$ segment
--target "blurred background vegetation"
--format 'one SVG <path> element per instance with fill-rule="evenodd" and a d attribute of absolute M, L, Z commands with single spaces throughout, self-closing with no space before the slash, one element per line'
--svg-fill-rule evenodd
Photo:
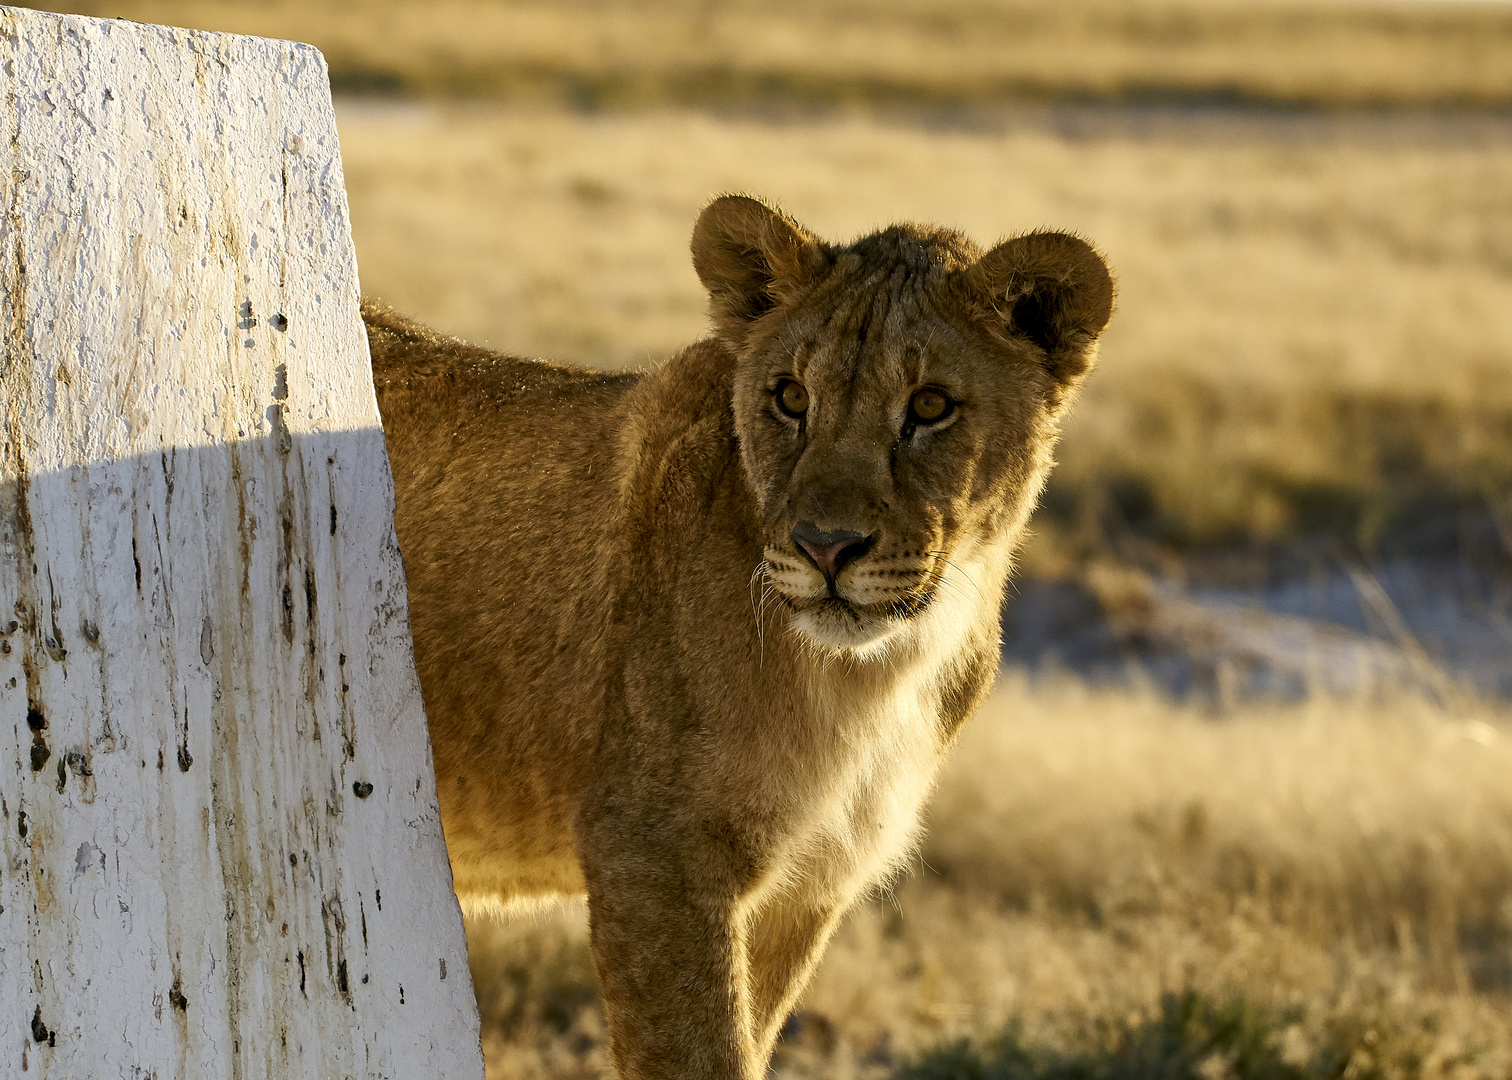
<path fill-rule="evenodd" d="M 345 0 L 123 0 L 38 7 L 306 40 L 330 62 L 363 287 L 444 330 L 512 352 L 609 367 L 651 364 L 705 332 L 704 299 L 686 255 L 692 218 L 713 193 L 744 189 L 774 199 L 820 234 L 844 239 L 899 218 L 949 223 L 984 241 L 1037 226 L 1073 229 L 1097 241 L 1118 273 L 1121 298 L 1096 371 L 1072 417 L 1008 613 L 1009 649 L 1000 687 L 946 776 L 915 874 L 847 921 L 777 1052 L 778 1076 L 956 1078 L 1508 1077 L 1512 1069 L 1512 417 L 1512 4 L 1359 0 L 562 0 L 558 2 Z M 491 1077 L 598 1076 L 608 1059 L 581 908 L 523 922 L 469 925 Z"/>
<path fill-rule="evenodd" d="M 949 222 L 982 239 L 1041 225 L 1080 230 L 1106 249 L 1121 279 L 1121 307 L 1104 344 L 1108 359 L 1072 424 L 1043 523 L 1073 534 L 1080 556 L 1135 535 L 1178 549 L 1323 538 L 1369 557 L 1383 540 L 1460 544 L 1468 516 L 1495 546 L 1498 492 L 1512 491 L 1512 394 L 1506 375 L 1512 315 L 1512 3 L 1295 0 L 575 0 L 531 4 L 498 0 L 110 0 L 49 6 L 58 10 L 307 40 L 324 50 L 339 99 L 353 221 L 366 288 L 454 333 L 511 351 L 616 367 L 671 353 L 704 330 L 703 300 L 684 250 L 690 220 L 711 193 L 738 188 L 773 197 L 820 233 L 843 238 L 901 217 Z"/>
<path fill-rule="evenodd" d="M 780 102 L 822 106 L 850 103 L 978 105 L 1032 99 L 1390 106 L 1504 106 L 1512 92 L 1512 12 L 1497 4 L 1333 3 L 1287 0 L 1246 3 L 1205 0 L 1073 0 L 1052 4 L 1013 0 L 438 0 L 426 3 L 380 0 L 103 0 L 45 8 L 303 40 L 323 49 L 337 91 L 547 101 L 571 105 L 697 106 Z"/>

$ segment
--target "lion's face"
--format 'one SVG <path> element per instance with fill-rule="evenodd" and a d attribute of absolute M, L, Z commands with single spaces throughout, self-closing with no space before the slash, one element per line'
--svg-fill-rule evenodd
<path fill-rule="evenodd" d="M 1015 544 L 1047 474 L 1060 406 L 1090 365 L 1093 345 L 1111 310 L 1112 283 L 1100 258 L 1078 239 L 1058 234 L 1038 234 L 1007 242 L 985 255 L 956 233 L 902 226 L 879 232 L 845 248 L 830 248 L 756 201 L 730 196 L 711 205 L 694 231 L 695 266 L 711 292 L 718 331 L 738 356 L 733 404 L 743 466 L 761 512 L 765 558 L 757 580 L 793 614 L 793 627 L 817 647 L 863 657 L 882 654 L 888 642 L 949 593 L 977 588 L 972 571 L 985 551 L 999 552 Z"/>
<path fill-rule="evenodd" d="M 764 516 L 765 579 L 795 615 L 795 627 L 818 644 L 861 648 L 892 636 L 931 603 L 947 581 L 963 589 L 973 547 L 1024 516 L 1037 493 L 1047 445 L 1044 377 L 1029 363 L 1005 364 L 941 314 L 921 281 L 855 282 L 841 269 L 831 287 L 818 290 L 745 356 L 737 370 L 736 419 L 744 466 Z"/>

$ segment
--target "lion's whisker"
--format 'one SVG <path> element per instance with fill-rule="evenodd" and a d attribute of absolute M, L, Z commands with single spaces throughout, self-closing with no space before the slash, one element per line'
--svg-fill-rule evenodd
<path fill-rule="evenodd" d="M 752 601 L 758 644 L 758 667 L 764 667 L 765 636 L 764 617 L 773 589 L 772 583 L 767 571 L 767 560 L 763 559 L 757 563 L 748 585 L 748 591 L 755 589 L 759 582 L 760 588 L 759 595 L 753 595 Z"/>
<path fill-rule="evenodd" d="M 958 564 L 952 560 L 943 551 L 930 551 L 925 553 L 940 562 L 944 563 L 948 568 L 953 569 L 971 586 L 974 592 L 980 597 L 980 589 L 974 578 Z"/>

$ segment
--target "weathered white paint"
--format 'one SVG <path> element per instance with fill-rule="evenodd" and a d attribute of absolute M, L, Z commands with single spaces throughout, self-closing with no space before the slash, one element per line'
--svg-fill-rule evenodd
<path fill-rule="evenodd" d="M 482 1077 L 478 1021 L 439 822 L 429 749 L 408 634 L 405 580 L 392 525 L 392 488 L 371 386 L 326 65 L 305 45 L 0 8 L 0 421 L 0 1075 L 70 1077 Z"/>

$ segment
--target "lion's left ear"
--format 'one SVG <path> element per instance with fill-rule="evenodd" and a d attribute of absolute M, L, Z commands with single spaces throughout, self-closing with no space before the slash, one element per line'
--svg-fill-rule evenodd
<path fill-rule="evenodd" d="M 1088 371 L 1095 356 L 1094 344 L 1111 317 L 1115 288 L 1109 268 L 1100 254 L 1082 239 L 1064 232 L 1036 232 L 999 243 L 962 274 L 968 301 L 979 317 L 987 321 L 994 335 L 1027 341 L 1043 350 L 1045 367 L 1063 391 L 1074 387 Z"/>

